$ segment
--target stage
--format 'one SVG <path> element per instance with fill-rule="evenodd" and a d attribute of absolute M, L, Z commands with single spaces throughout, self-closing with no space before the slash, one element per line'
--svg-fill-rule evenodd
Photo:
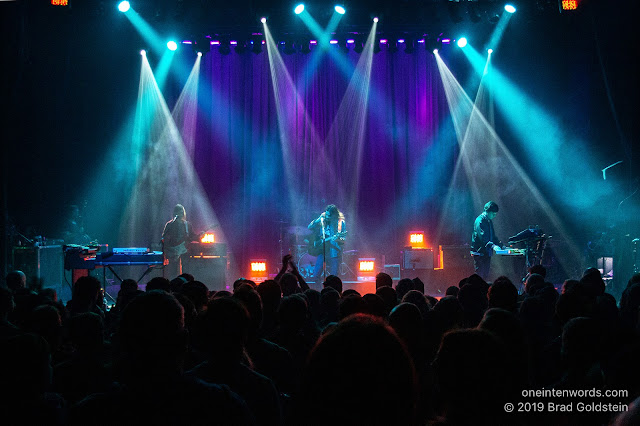
<path fill-rule="evenodd" d="M 508 238 L 534 226 L 545 232 L 548 250 L 537 259 L 551 271 L 554 285 L 579 276 L 586 268 L 610 261 L 621 289 L 637 267 L 634 240 L 640 236 L 637 162 L 638 152 L 636 119 L 637 69 L 621 39 L 633 35 L 629 11 L 599 2 L 586 2 L 575 10 L 560 11 L 557 4 L 520 4 L 510 13 L 501 3 L 485 2 L 472 14 L 464 2 L 352 2 L 343 14 L 319 3 L 296 15 L 291 6 L 268 1 L 245 8 L 238 5 L 221 10 L 211 4 L 177 10 L 174 2 L 139 0 L 123 13 L 112 3 L 97 5 L 75 1 L 65 8 L 44 2 L 2 2 L 4 29 L 9 41 L 4 47 L 8 110 L 3 157 L 2 225 L 5 230 L 0 252 L 5 273 L 21 265 L 20 250 L 58 245 L 87 244 L 162 251 L 163 230 L 177 204 L 184 206 L 190 233 L 208 232 L 214 244 L 225 244 L 224 282 L 250 274 L 251 262 L 264 262 L 267 275 L 276 274 L 283 255 L 290 252 L 299 263 L 308 243 L 307 226 L 331 205 L 337 206 L 347 224 L 343 251 L 354 253 L 346 263 L 355 275 L 359 259 L 373 259 L 375 273 L 400 264 L 396 278 L 422 274 L 431 294 L 437 295 L 469 273 L 468 252 L 474 221 L 489 200 L 500 205 L 494 232 L 506 245 Z M 434 266 L 430 275 L 402 265 L 412 232 L 422 231 L 427 249 L 450 248 L 441 270 Z M 519 282 L 525 271 L 520 259 L 497 259 L 492 270 Z M 198 265 L 205 281 L 211 281 L 208 266 Z M 63 286 L 58 271 L 48 278 Z"/>

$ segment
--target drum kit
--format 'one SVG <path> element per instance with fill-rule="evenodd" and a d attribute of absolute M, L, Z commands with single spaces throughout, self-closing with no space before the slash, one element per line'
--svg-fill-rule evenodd
<path fill-rule="evenodd" d="M 293 252 L 294 259 L 296 259 L 296 264 L 301 275 L 306 279 L 312 278 L 313 276 L 317 256 L 313 256 L 308 253 L 308 245 L 309 241 L 312 237 L 312 231 L 305 226 L 290 226 L 286 228 L 287 235 L 289 236 L 288 241 L 289 242 Z"/>
<path fill-rule="evenodd" d="M 289 226 L 284 229 L 287 235 L 286 241 L 291 248 L 298 269 L 303 278 L 308 279 L 313 279 L 315 266 L 317 258 L 309 253 L 309 242 L 313 240 L 313 233 L 305 226 Z M 352 270 L 343 262 L 340 268 L 340 275 L 343 276 L 347 274 Z M 357 254 L 357 250 L 350 250 L 343 253 L 344 257 Z"/>

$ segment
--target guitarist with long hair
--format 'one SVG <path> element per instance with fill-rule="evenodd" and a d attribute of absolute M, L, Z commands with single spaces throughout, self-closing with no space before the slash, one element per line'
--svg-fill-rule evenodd
<path fill-rule="evenodd" d="M 181 257 L 188 252 L 186 244 L 191 241 L 198 239 L 198 234 L 194 233 L 189 223 L 186 219 L 186 212 L 184 206 L 178 204 L 174 207 L 173 214 L 173 218 L 166 223 L 162 234 L 163 250 L 168 263 L 166 267 L 165 274 L 169 279 L 175 278 L 182 273 L 182 262 Z"/>
<path fill-rule="evenodd" d="M 339 266 L 342 262 L 343 247 L 345 242 L 346 232 L 346 224 L 344 215 L 334 204 L 330 204 L 320 216 L 312 221 L 307 227 L 314 232 L 315 238 L 312 244 L 310 242 L 309 254 L 317 256 L 314 272 L 314 278 L 316 283 L 323 279 L 328 275 L 338 275 Z"/>

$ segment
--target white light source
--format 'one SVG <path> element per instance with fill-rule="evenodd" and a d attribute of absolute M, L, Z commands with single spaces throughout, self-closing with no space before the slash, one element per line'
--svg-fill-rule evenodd
<path fill-rule="evenodd" d="M 123 1 L 118 4 L 118 10 L 123 13 L 128 11 L 130 9 L 130 5 L 129 1 Z"/>
<path fill-rule="evenodd" d="M 508 13 L 515 13 L 516 9 L 513 5 L 509 4 L 506 4 L 504 8 Z"/>
<path fill-rule="evenodd" d="M 373 20 L 374 23 L 378 23 L 379 22 L 379 18 L 378 17 L 374 17 Z"/>
<path fill-rule="evenodd" d="M 141 50 L 140 53 L 142 56 L 146 56 L 146 52 L 145 50 Z"/>
<path fill-rule="evenodd" d="M 294 13 L 296 14 L 300 14 L 304 11 L 305 7 L 304 4 L 298 4 L 294 9 Z"/>
<path fill-rule="evenodd" d="M 170 41 L 168 42 L 167 43 L 167 48 L 172 51 L 176 51 L 178 46 L 177 47 L 177 43 L 174 41 Z"/>
<path fill-rule="evenodd" d="M 334 8 L 335 11 L 340 14 L 343 15 L 347 12 L 346 11 L 344 7 L 340 5 L 336 5 Z"/>
<path fill-rule="evenodd" d="M 267 18 L 266 17 L 262 17 L 260 20 L 261 23 L 265 24 L 267 22 Z"/>
<path fill-rule="evenodd" d="M 468 42 L 466 38 L 465 37 L 461 37 L 457 42 L 458 47 L 462 48 L 466 46 Z"/>

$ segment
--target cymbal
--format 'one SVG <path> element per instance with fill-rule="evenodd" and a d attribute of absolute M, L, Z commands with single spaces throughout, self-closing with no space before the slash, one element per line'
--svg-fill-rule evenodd
<path fill-rule="evenodd" d="M 309 235 L 311 234 L 311 230 L 310 230 L 305 226 L 291 226 L 286 228 L 286 231 L 291 234 L 293 234 L 299 236 L 304 236 Z"/>

